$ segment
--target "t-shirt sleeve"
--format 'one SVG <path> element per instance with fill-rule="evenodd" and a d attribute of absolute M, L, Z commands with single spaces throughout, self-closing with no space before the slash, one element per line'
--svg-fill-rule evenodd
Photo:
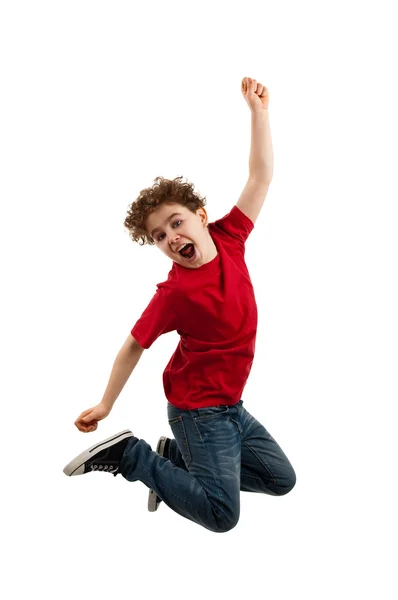
<path fill-rule="evenodd" d="M 177 316 L 172 305 L 171 294 L 163 288 L 158 288 L 155 294 L 146 308 L 132 329 L 131 334 L 144 349 L 148 349 L 159 336 L 177 329 Z"/>
<path fill-rule="evenodd" d="M 243 245 L 254 228 L 253 222 L 235 205 L 234 205 L 231 211 L 225 216 L 214 223 L 215 226 L 238 241 Z"/>

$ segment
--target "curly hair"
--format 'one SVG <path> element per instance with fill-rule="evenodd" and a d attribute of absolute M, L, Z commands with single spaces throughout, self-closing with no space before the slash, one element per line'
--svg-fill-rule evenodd
<path fill-rule="evenodd" d="M 182 178 L 181 176 L 171 180 L 156 176 L 154 186 L 141 190 L 137 199 L 129 205 L 127 215 L 124 221 L 124 226 L 129 230 L 129 235 L 134 242 L 139 242 L 140 246 L 147 244 L 154 245 L 154 240 L 147 232 L 145 227 L 146 219 L 152 213 L 163 203 L 177 203 L 182 205 L 194 213 L 200 208 L 203 208 L 206 204 L 206 197 L 202 197 L 197 193 L 193 191 L 194 185 L 191 183 L 181 183 Z"/>

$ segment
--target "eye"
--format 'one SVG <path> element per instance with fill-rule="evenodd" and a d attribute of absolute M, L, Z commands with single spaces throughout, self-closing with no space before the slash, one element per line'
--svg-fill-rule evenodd
<path fill-rule="evenodd" d="M 158 242 L 162 241 L 163 237 L 162 238 L 163 234 L 160 234 L 157 239 Z M 173 227 L 176 223 L 180 223 L 183 221 L 179 220 L 177 220 L 173 223 Z"/>

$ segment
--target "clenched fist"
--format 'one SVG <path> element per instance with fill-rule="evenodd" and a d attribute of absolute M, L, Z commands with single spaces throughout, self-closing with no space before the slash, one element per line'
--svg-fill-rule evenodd
<path fill-rule="evenodd" d="M 97 430 L 98 422 L 108 416 L 110 412 L 110 410 L 100 403 L 92 408 L 88 409 L 80 414 L 74 424 L 79 430 L 83 432 L 91 432 Z"/>
<path fill-rule="evenodd" d="M 269 101 L 269 96 L 268 89 L 260 83 L 253 79 L 246 77 L 242 80 L 242 93 L 250 108 L 254 112 L 268 109 Z"/>

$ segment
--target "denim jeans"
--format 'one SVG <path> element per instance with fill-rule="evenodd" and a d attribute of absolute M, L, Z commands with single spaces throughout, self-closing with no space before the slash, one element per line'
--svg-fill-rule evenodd
<path fill-rule="evenodd" d="M 233 406 L 220 405 L 183 411 L 168 403 L 168 421 L 174 436 L 170 444 L 169 458 L 159 456 L 144 440 L 134 437 L 129 440 L 120 463 L 120 473 L 129 481 L 140 481 L 154 490 L 161 500 L 177 513 L 214 532 L 225 532 L 233 528 L 238 522 L 240 513 L 240 491 L 263 493 L 276 496 L 286 494 L 294 487 L 296 480 L 295 472 L 285 454 L 263 425 L 247 412 L 241 400 Z"/>

